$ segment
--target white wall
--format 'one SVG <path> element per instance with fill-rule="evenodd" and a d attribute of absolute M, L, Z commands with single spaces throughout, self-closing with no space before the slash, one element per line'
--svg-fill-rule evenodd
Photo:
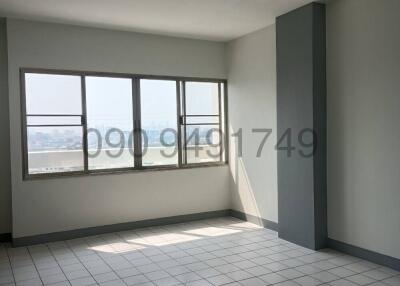
<path fill-rule="evenodd" d="M 216 78 L 226 78 L 224 59 L 224 43 L 201 41 L 70 26 L 13 20 L 8 20 L 9 76 L 10 135 L 11 145 L 13 236 L 18 237 L 103 225 L 200 212 L 227 209 L 231 206 L 228 184 L 229 171 L 228 167 L 201 168 L 184 170 L 137 173 L 133 174 L 94 176 L 31 181 L 22 181 L 22 167 L 20 113 L 19 68 L 28 67 L 135 73 Z"/>
<path fill-rule="evenodd" d="M 278 222 L 277 185 L 277 156 L 274 146 L 276 142 L 276 58 L 275 25 L 273 25 L 228 43 L 227 50 L 229 109 L 230 131 L 237 132 L 239 128 L 243 128 L 243 157 L 239 159 L 237 150 L 238 146 L 237 141 L 231 139 L 231 149 L 230 147 L 232 205 L 233 209 L 274 222 Z M 260 158 L 256 157 L 257 150 L 265 133 L 257 134 L 252 132 L 252 128 L 271 128 L 273 132 L 267 140 Z"/>
<path fill-rule="evenodd" d="M 328 230 L 330 238 L 395 257 L 400 259 L 400 154 L 399 150 L 400 134 L 399 124 L 400 120 L 400 1 L 396 0 L 337 0 L 330 3 L 327 8 L 327 55 L 328 107 Z"/>
<path fill-rule="evenodd" d="M 0 19 L 0 165 L 0 234 L 9 233 L 11 232 L 11 190 L 10 167 L 10 152 L 9 123 L 8 100 L 7 54 L 7 48 L 6 25 L 5 19 Z"/>

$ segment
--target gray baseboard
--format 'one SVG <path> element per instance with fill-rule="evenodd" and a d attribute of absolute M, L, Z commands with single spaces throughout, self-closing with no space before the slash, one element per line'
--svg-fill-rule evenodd
<path fill-rule="evenodd" d="M 222 217 L 227 216 L 231 216 L 242 220 L 251 222 L 271 230 L 278 231 L 279 227 L 278 223 L 238 211 L 234 210 L 221 210 L 215 211 L 175 216 L 131 222 L 73 230 L 24 237 L 12 238 L 11 233 L 0 234 L 0 242 L 8 242 L 12 241 L 14 247 L 24 246 L 51 242 L 78 238 L 88 236 L 103 234 L 112 232 L 125 231 L 139 228 L 172 224 L 181 223 L 205 219 Z M 351 255 L 367 260 L 371 262 L 392 268 L 396 270 L 400 271 L 400 259 L 395 258 L 358 247 L 328 238 L 327 243 L 329 248 Z"/>
<path fill-rule="evenodd" d="M 12 237 L 11 233 L 3 233 L 5 234 L 0 234 L 0 243 L 11 242 Z"/>
<path fill-rule="evenodd" d="M 265 228 L 270 229 L 276 231 L 278 231 L 278 223 L 271 221 L 255 216 L 248 214 L 235 210 L 230 210 L 230 215 L 233 217 L 259 225 Z"/>
<path fill-rule="evenodd" d="M 175 216 L 153 219 L 131 222 L 109 225 L 86 228 L 52 233 L 30 236 L 14 238 L 12 240 L 13 247 L 18 247 L 64 240 L 73 239 L 88 236 L 103 234 L 113 232 L 125 231 L 139 228 L 172 224 L 181 223 L 205 219 L 227 216 L 231 214 L 230 210 L 221 210 L 217 211 L 213 211 L 191 214 Z"/>
<path fill-rule="evenodd" d="M 342 252 L 356 257 L 364 259 L 374 263 L 388 267 L 400 271 L 400 259 L 395 258 L 369 250 L 355 246 L 342 242 L 332 239 L 328 238 L 327 243 L 329 248 Z"/>

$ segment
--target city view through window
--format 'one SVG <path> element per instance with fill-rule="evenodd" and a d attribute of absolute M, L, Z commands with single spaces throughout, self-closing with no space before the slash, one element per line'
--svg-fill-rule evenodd
<path fill-rule="evenodd" d="M 90 76 L 25 73 L 26 130 L 28 166 L 29 174 L 57 173 L 62 172 L 85 171 L 85 145 L 87 145 L 87 170 L 135 168 L 135 137 L 140 135 L 133 132 L 136 120 L 139 116 L 141 124 L 141 166 L 145 167 L 169 165 L 179 165 L 179 151 L 185 164 L 216 162 L 222 161 L 222 143 L 221 117 L 221 87 L 218 83 L 198 82 L 185 82 L 185 95 L 177 96 L 177 80 L 140 79 L 140 108 L 135 108 L 136 100 L 133 96 L 136 82 L 131 78 L 124 78 L 101 76 Z M 88 140 L 85 143 L 85 127 Z M 85 79 L 83 90 L 81 79 Z M 180 134 L 182 144 L 178 144 Z M 179 112 L 182 118 L 177 118 Z M 182 83 L 178 81 L 180 88 Z"/>

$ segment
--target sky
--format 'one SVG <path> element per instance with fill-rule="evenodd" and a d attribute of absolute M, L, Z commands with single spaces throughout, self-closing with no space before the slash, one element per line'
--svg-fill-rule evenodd
<path fill-rule="evenodd" d="M 86 99 L 88 126 L 94 128 L 98 126 L 116 127 L 125 130 L 131 130 L 133 125 L 132 112 L 132 84 L 131 79 L 123 78 L 112 78 L 88 76 L 85 78 L 86 84 Z M 26 96 L 27 114 L 70 114 L 78 115 L 82 114 L 81 91 L 81 77 L 72 75 L 28 74 L 26 75 Z M 149 80 L 141 79 L 141 102 L 142 128 L 167 127 L 176 128 L 176 82 L 169 80 Z M 218 89 L 216 83 L 186 82 L 186 106 L 187 114 L 218 114 Z M 56 122 L 67 124 L 72 122 L 76 124 L 77 118 L 66 117 L 64 118 L 35 118 L 36 123 L 49 124 Z M 210 118 L 204 120 L 209 123 Z"/>

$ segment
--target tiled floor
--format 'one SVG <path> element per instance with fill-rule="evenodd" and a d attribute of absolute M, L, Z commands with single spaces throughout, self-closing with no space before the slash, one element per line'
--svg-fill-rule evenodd
<path fill-rule="evenodd" d="M 73 240 L 21 248 L 10 248 L 5 245 L 0 246 L 0 285 L 34 286 L 39 285 L 105 285 L 109 286 L 130 285 L 156 285 L 161 286 L 184 285 L 196 286 L 211 285 L 247 285 L 251 286 L 266 285 L 290 286 L 295 285 L 318 285 L 347 286 L 356 285 L 391 286 L 400 285 L 400 273 L 359 259 L 329 250 L 315 252 L 287 242 L 278 238 L 276 232 L 264 229 L 252 224 L 228 217 L 160 227 L 155 227 L 96 236 Z"/>

